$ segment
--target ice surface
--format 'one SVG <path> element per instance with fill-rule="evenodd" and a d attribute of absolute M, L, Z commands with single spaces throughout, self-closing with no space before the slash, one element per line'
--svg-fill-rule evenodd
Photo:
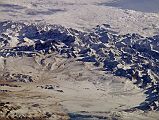
<path fill-rule="evenodd" d="M 159 13 L 159 1 L 157 0 L 114 0 L 114 1 L 103 3 L 100 4 L 102 5 L 116 7 L 123 9 L 133 10 L 137 11 L 146 12 Z"/>

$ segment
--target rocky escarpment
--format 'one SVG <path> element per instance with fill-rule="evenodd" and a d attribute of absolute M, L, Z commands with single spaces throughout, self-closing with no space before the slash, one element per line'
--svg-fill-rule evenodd
<path fill-rule="evenodd" d="M 5 79 L 3 80 L 6 80 L 8 82 L 25 82 L 25 83 L 29 82 L 33 82 L 33 80 L 32 76 L 29 75 L 19 74 L 14 73 L 12 74 L 8 72 L 6 72 L 2 75 L 1 80 Z"/>
<path fill-rule="evenodd" d="M 143 103 L 138 107 L 145 110 L 159 110 L 159 48 L 159 35 L 151 37 L 144 37 L 137 34 L 133 34 L 119 35 L 113 31 L 109 31 L 109 25 L 105 24 L 96 27 L 88 32 L 83 32 L 75 30 L 71 28 L 65 28 L 59 25 L 34 24 L 22 23 L 16 23 L 9 21 L 5 22 L 0 22 L 0 56 L 8 58 L 6 57 L 26 56 L 30 57 L 35 56 L 40 54 L 44 55 L 49 54 L 55 52 L 61 55 L 66 58 L 75 57 L 78 61 L 89 62 L 93 64 L 98 67 L 102 67 L 106 71 L 110 72 L 117 76 L 125 77 L 131 80 L 139 87 L 146 90 L 147 98 L 144 103 Z"/>

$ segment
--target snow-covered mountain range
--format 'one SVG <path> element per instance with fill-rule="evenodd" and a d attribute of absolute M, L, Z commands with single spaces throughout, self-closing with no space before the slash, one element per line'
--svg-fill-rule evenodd
<path fill-rule="evenodd" d="M 45 55 L 50 54 L 55 52 L 65 58 L 75 58 L 79 61 L 87 63 L 92 63 L 94 66 L 102 68 L 103 70 L 113 74 L 117 76 L 125 77 L 131 80 L 135 84 L 139 87 L 147 90 L 148 97 L 145 102 L 144 105 L 146 104 L 146 109 L 150 109 L 152 105 L 154 110 L 158 109 L 159 89 L 159 37 L 158 35 L 151 37 L 144 37 L 138 34 L 132 34 L 120 35 L 113 31 L 109 30 L 110 25 L 106 24 L 100 25 L 102 26 L 97 26 L 89 32 L 83 32 L 70 28 L 66 28 L 60 25 L 32 24 L 14 22 L 10 21 L 2 22 L 0 24 L 1 31 L 0 32 L 0 40 L 1 45 L 0 56 L 5 58 L 10 57 L 20 57 L 25 56 L 30 57 L 37 56 L 40 54 Z"/>

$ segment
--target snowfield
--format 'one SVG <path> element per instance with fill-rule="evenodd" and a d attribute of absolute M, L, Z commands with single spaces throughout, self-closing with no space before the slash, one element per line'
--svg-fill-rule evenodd
<path fill-rule="evenodd" d="M 113 0 L 26 0 L 2 0 L 0 3 L 0 20 L 28 21 L 33 23 L 41 21 L 42 22 L 46 22 L 52 24 L 59 24 L 64 26 L 86 31 L 96 26 L 96 25 L 100 25 L 105 23 L 110 25 L 112 29 L 121 34 L 132 33 L 138 33 L 145 36 L 151 36 L 158 33 L 159 29 L 159 13 L 158 15 L 159 7 L 158 9 L 159 4 L 158 0 L 153 0 L 149 1 L 147 0 L 117 0 L 111 1 Z"/>

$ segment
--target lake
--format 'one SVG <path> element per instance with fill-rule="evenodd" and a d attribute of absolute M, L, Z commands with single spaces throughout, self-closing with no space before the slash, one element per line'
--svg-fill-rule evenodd
<path fill-rule="evenodd" d="M 138 11 L 152 13 L 159 13 L 159 0 L 115 0 L 111 2 L 100 3 L 100 5 L 110 6 L 113 7 L 117 7 L 123 9 L 133 10 Z"/>

